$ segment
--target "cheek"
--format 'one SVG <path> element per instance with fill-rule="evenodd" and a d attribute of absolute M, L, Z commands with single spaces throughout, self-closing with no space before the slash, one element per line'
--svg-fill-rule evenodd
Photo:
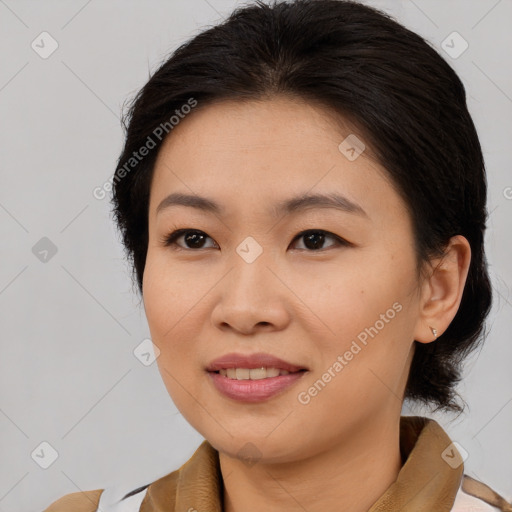
<path fill-rule="evenodd" d="M 190 283 L 168 271 L 163 273 L 153 260 L 145 267 L 143 291 L 145 312 L 152 340 L 160 352 L 156 361 L 158 366 L 161 377 L 169 395 L 179 411 L 188 411 L 195 405 L 190 402 L 190 393 L 196 394 L 197 362 L 192 356 L 194 348 L 191 344 L 191 329 L 193 329 L 195 308 L 193 307 L 198 299 L 190 290 Z"/>
<path fill-rule="evenodd" d="M 193 289 L 189 280 L 183 278 L 183 273 L 179 275 L 160 257 L 151 255 L 149 251 L 143 277 L 143 295 L 145 312 L 152 335 L 160 339 L 169 336 L 179 327 L 178 320 L 186 314 L 187 310 L 192 309 L 189 303 L 193 302 L 194 296 Z"/>
<path fill-rule="evenodd" d="M 187 389 L 193 389 L 197 375 L 197 342 L 201 327 L 205 322 L 204 297 L 211 285 L 207 280 L 203 280 L 199 277 L 194 278 L 190 277 L 190 271 L 186 272 L 176 266 L 170 266 L 163 256 L 148 255 L 143 280 L 144 307 L 152 339 L 160 351 L 157 361 L 162 377 L 171 396 L 179 401 L 182 393 L 182 385 Z"/>
<path fill-rule="evenodd" d="M 385 365 L 385 360 L 378 359 L 403 346 L 407 336 L 405 332 L 408 328 L 408 307 L 407 288 L 405 281 L 404 269 L 385 265 L 382 261 L 369 262 L 360 257 L 359 265 L 354 264 L 347 268 L 329 269 L 328 277 L 318 275 L 298 282 L 303 284 L 293 291 L 311 309 L 306 316 L 311 318 L 310 333 L 317 332 L 317 338 L 315 343 L 323 365 L 327 368 L 332 365 L 338 355 L 343 355 L 349 350 L 358 354 L 346 354 L 350 361 L 371 362 L 372 364 Z"/>
<path fill-rule="evenodd" d="M 353 266 L 330 265 L 314 276 L 308 273 L 307 277 L 295 278 L 296 285 L 292 290 L 299 299 L 297 307 L 301 301 L 307 309 L 304 318 L 310 318 L 311 324 L 307 327 L 312 333 L 316 332 L 319 340 L 323 338 L 326 346 L 321 348 L 329 351 L 341 349 L 347 341 L 366 325 L 373 314 L 373 310 L 378 308 L 378 299 L 374 294 L 371 276 L 367 273 L 365 280 L 359 277 L 357 269 Z"/>

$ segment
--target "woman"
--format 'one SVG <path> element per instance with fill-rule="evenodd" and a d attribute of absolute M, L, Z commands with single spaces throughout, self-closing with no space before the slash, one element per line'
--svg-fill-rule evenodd
<path fill-rule="evenodd" d="M 462 411 L 454 391 L 464 357 L 479 344 L 492 299 L 483 242 L 487 214 L 485 169 L 477 133 L 467 109 L 463 84 L 452 69 L 424 40 L 379 11 L 357 3 L 337 0 L 301 0 L 269 6 L 261 3 L 237 10 L 226 22 L 205 31 L 177 50 L 155 73 L 134 100 L 128 116 L 126 140 L 114 178 L 113 200 L 115 216 L 142 296 L 162 378 L 180 413 L 206 439 L 183 467 L 114 501 L 101 489 L 66 495 L 46 511 L 297 511 L 511 511 L 512 506 L 487 486 L 463 474 L 465 453 L 431 418 L 400 416 L 404 398 L 449 411 Z"/>

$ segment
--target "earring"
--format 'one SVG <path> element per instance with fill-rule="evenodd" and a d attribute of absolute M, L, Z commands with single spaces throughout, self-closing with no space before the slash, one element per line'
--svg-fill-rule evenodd
<path fill-rule="evenodd" d="M 435 338 L 437 339 L 437 330 L 435 328 L 431 327 L 430 328 Z"/>

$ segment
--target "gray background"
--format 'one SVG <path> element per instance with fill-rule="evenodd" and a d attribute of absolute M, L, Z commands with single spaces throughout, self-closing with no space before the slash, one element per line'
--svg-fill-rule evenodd
<path fill-rule="evenodd" d="M 108 200 L 96 200 L 91 192 L 111 177 L 123 142 L 119 119 L 121 107 L 146 81 L 149 73 L 180 43 L 227 15 L 239 3 L 232 0 L 143 1 L 0 1 L 0 117 L 2 124 L 0 144 L 0 308 L 1 314 L 0 403 L 1 454 L 0 479 L 0 512 L 25 512 L 41 510 L 65 493 L 118 485 L 119 493 L 152 481 L 180 466 L 203 440 L 185 421 L 169 398 L 155 364 L 144 366 L 132 352 L 149 334 L 144 312 L 133 290 L 119 240 L 112 222 Z M 512 344 L 511 247 L 512 187 L 510 140 L 512 112 L 512 78 L 510 62 L 512 5 L 510 0 L 437 1 L 429 0 L 385 0 L 368 2 L 396 16 L 399 21 L 428 39 L 459 73 L 467 88 L 469 106 L 481 138 L 488 170 L 490 218 L 486 241 L 495 298 L 488 324 L 492 328 L 487 343 L 467 364 L 465 382 L 458 388 L 470 407 L 466 414 L 455 419 L 441 415 L 433 416 L 469 454 L 465 470 L 512 500 Z M 455 30 L 470 44 L 467 50 L 455 59 L 446 54 L 441 43 Z M 45 60 L 30 45 L 45 30 L 60 46 Z M 58 250 L 42 261 L 32 252 L 35 245 L 46 236 Z M 52 454 L 41 442 L 46 441 L 58 452 L 58 458 L 46 469 L 40 467 Z M 453 42 L 454 50 L 461 50 L 460 41 Z M 404 413 L 428 413 L 406 409 Z"/>

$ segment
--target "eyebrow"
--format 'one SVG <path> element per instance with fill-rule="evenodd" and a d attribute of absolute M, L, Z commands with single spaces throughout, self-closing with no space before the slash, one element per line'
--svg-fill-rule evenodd
<path fill-rule="evenodd" d="M 369 216 L 361 206 L 342 195 L 336 193 L 324 194 L 317 193 L 300 195 L 280 202 L 272 208 L 269 213 L 274 216 L 277 217 L 283 214 L 290 214 L 310 208 L 332 208 L 340 210 L 347 213 L 359 215 L 369 219 Z M 184 206 L 194 208 L 221 216 L 226 214 L 225 208 L 220 205 L 213 200 L 202 196 L 179 193 L 172 193 L 162 200 L 156 209 L 156 215 L 163 210 L 173 206 Z"/>

